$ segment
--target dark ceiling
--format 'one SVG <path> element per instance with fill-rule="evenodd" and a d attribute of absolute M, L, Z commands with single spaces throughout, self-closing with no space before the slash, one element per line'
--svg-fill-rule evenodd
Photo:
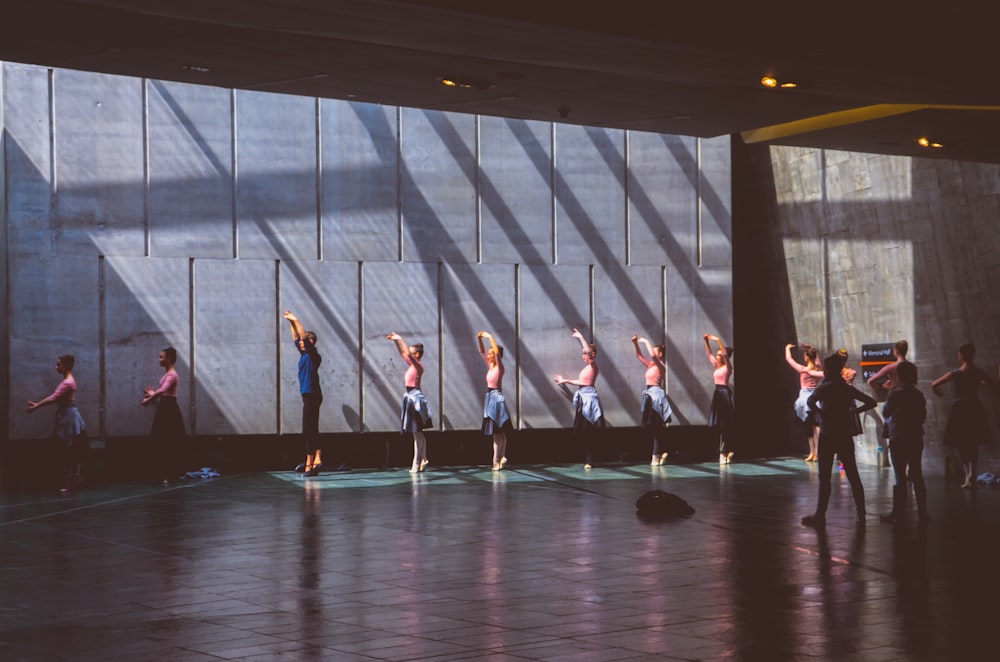
<path fill-rule="evenodd" d="M 656 0 L 628 0 L 583 4 L 551 0 L 486 2 L 441 0 L 13 0 L 0 12 L 0 60 L 228 87 L 481 114 L 707 137 L 735 133 L 752 142 L 1000 163 L 1000 87 L 996 83 L 996 31 L 990 3 L 961 0 L 926 6 L 882 0 L 832 3 L 772 2 L 765 4 Z M 799 83 L 796 89 L 766 89 L 759 82 L 764 74 Z M 471 87 L 448 88 L 440 83 L 442 77 L 467 82 Z M 918 145 L 921 135 L 943 145 L 939 148 Z"/>

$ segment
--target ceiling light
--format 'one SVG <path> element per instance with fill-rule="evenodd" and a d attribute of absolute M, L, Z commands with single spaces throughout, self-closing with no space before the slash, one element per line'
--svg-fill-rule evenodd
<path fill-rule="evenodd" d="M 471 89 L 486 90 L 495 86 L 488 81 L 469 79 L 464 79 L 447 77 L 443 77 L 438 79 L 440 83 L 448 87 L 464 89 Z"/>
<path fill-rule="evenodd" d="M 765 76 L 761 78 L 761 84 L 766 87 L 771 88 L 775 88 L 778 84 L 777 79 L 771 76 Z"/>
<path fill-rule="evenodd" d="M 780 88 L 790 89 L 798 87 L 797 83 L 793 82 L 784 82 L 780 84 Z"/>

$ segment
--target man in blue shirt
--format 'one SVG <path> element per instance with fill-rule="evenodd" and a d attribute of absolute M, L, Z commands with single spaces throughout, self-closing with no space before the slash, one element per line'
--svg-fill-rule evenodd
<path fill-rule="evenodd" d="M 311 331 L 305 331 L 297 317 L 289 311 L 285 311 L 284 318 L 289 321 L 294 341 L 300 355 L 298 366 L 298 378 L 303 405 L 302 414 L 302 431 L 306 446 L 306 461 L 304 467 L 304 475 L 309 477 L 318 475 L 322 463 L 319 433 L 319 413 L 323 398 L 318 372 L 322 358 L 315 348 L 317 335 Z"/>

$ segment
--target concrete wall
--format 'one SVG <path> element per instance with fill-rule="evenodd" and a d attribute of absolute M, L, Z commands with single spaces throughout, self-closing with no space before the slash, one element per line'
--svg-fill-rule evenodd
<path fill-rule="evenodd" d="M 476 348 L 475 332 L 489 329 L 507 349 L 506 391 L 518 427 L 567 427 L 573 419 L 567 394 L 551 381 L 555 372 L 574 373 L 582 366 L 571 329 L 576 326 L 599 344 L 602 394 L 612 426 L 637 425 L 643 368 L 634 358 L 629 338 L 634 331 L 668 345 L 668 390 L 683 423 L 705 423 L 712 381 L 700 338 L 707 331 L 731 338 L 731 239 L 729 138 L 706 140 L 213 88 L 9 64 L 0 67 L 5 277 L 5 429 L 13 439 L 48 436 L 52 412 L 24 415 L 21 403 L 48 393 L 57 382 L 53 359 L 62 353 L 76 353 L 80 408 L 95 436 L 124 437 L 147 434 L 153 412 L 138 408 L 142 386 L 158 381 L 157 351 L 170 344 L 178 349 L 182 407 L 191 432 L 204 436 L 298 433 L 300 409 L 295 370 L 297 356 L 281 312 L 291 308 L 319 337 L 325 398 L 320 429 L 327 432 L 395 431 L 404 366 L 385 334 L 393 330 L 426 347 L 424 386 L 441 429 L 478 429 L 485 370 Z"/>
<path fill-rule="evenodd" d="M 752 407 L 779 432 L 785 432 L 797 386 L 796 374 L 784 365 L 782 354 L 785 342 L 810 342 L 825 352 L 847 347 L 857 369 L 862 344 L 908 340 L 911 358 L 919 368 L 919 385 L 930 405 L 926 429 L 927 466 L 933 471 L 944 468 L 941 440 L 950 403 L 950 386 L 943 398 L 934 397 L 929 383 L 958 365 L 957 348 L 967 340 L 978 347 L 977 363 L 995 378 L 1000 355 L 1000 238 L 996 230 L 1000 207 L 1000 166 L 796 148 L 736 148 L 737 178 L 744 179 L 735 216 L 742 228 L 736 260 L 737 333 L 745 346 L 752 341 L 758 350 L 741 364 L 773 385 Z M 997 392 L 983 389 L 982 398 L 991 416 L 994 442 L 998 441 Z M 858 452 L 871 462 L 876 444 L 873 419 Z M 981 470 L 998 469 L 997 452 L 984 446 Z M 755 273 L 765 289 L 743 278 Z M 764 361 L 777 368 L 752 363 Z"/>

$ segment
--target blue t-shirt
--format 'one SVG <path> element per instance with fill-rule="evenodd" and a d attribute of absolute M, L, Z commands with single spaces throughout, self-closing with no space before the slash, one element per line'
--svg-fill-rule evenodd
<path fill-rule="evenodd" d="M 298 340 L 295 343 L 296 348 L 300 353 L 300 357 L 298 367 L 298 378 L 300 386 L 300 392 L 303 394 L 309 393 L 322 394 L 318 373 L 318 369 L 323 359 L 316 350 L 314 346 L 310 346 L 306 343 L 307 349 L 303 350 L 299 346 Z"/>

